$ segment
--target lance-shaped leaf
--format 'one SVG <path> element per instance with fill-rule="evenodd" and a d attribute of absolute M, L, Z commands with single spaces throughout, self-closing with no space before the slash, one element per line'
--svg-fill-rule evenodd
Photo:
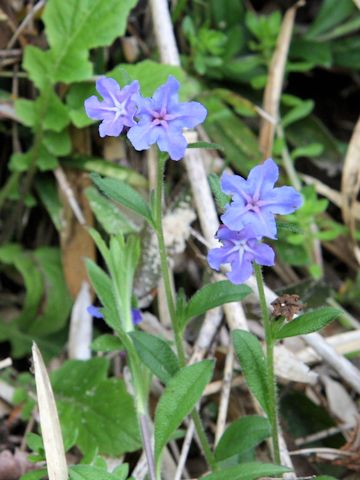
<path fill-rule="evenodd" d="M 303 335 L 318 331 L 327 325 L 339 316 L 342 312 L 337 309 L 329 307 L 324 307 L 304 314 L 286 324 L 275 333 L 276 339 L 281 339 L 294 336 Z"/>
<path fill-rule="evenodd" d="M 243 453 L 255 447 L 264 440 L 271 435 L 271 427 L 269 421 L 264 417 L 254 415 L 243 417 L 231 423 L 222 436 L 216 448 L 215 452 L 216 460 L 221 461 L 234 455 Z"/>
<path fill-rule="evenodd" d="M 265 412 L 268 413 L 268 398 L 267 375 L 264 354 L 260 343 L 254 335 L 244 330 L 235 330 L 232 335 L 235 351 L 239 359 L 242 370 L 249 388 L 258 401 Z"/>
<path fill-rule="evenodd" d="M 228 281 L 224 280 L 206 285 L 197 292 L 189 301 L 186 307 L 181 314 L 182 326 L 184 327 L 189 320 L 204 313 L 208 310 L 230 302 L 240 301 L 252 291 L 247 285 L 235 285 Z"/>
<path fill-rule="evenodd" d="M 216 472 L 202 477 L 202 480 L 256 480 L 262 477 L 279 476 L 292 470 L 285 467 L 277 465 L 271 464 L 266 464 L 254 462 L 252 463 L 245 463 Z"/>
<path fill-rule="evenodd" d="M 86 269 L 92 285 L 103 307 L 104 319 L 109 326 L 115 330 L 119 330 L 120 326 L 120 320 L 115 305 L 115 301 L 111 279 L 97 264 L 90 259 L 86 259 Z"/>
<path fill-rule="evenodd" d="M 176 356 L 166 341 L 144 332 L 138 331 L 133 331 L 130 335 L 134 343 L 135 348 L 140 358 L 149 369 L 153 373 L 165 384 L 173 377 L 179 369 L 179 364 Z"/>
<path fill-rule="evenodd" d="M 210 380 L 213 372 L 214 362 L 209 360 L 204 361 L 182 368 L 168 383 L 165 390 L 158 403 L 155 415 L 155 462 L 158 468 L 162 450 L 172 435 L 179 426 L 183 420 L 192 410 L 200 399 L 203 391 L 205 387 Z"/>
<path fill-rule="evenodd" d="M 152 225 L 153 221 L 150 208 L 140 194 L 126 183 L 118 179 L 110 178 L 103 178 L 96 174 L 92 174 L 91 177 L 96 186 L 109 198 L 117 202 L 135 212 L 143 217 Z"/>

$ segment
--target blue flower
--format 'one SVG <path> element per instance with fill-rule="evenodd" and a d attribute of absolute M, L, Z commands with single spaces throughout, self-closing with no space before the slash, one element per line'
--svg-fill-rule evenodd
<path fill-rule="evenodd" d="M 274 189 L 274 184 L 278 180 L 279 170 L 275 162 L 271 159 L 267 159 L 264 163 L 253 168 L 250 172 L 246 181 L 242 176 L 223 174 L 221 181 L 222 190 L 227 194 L 232 195 L 232 201 L 221 218 L 224 224 L 232 230 L 240 230 L 246 225 L 251 225 L 255 233 L 261 237 L 266 236 L 270 238 L 276 238 L 277 231 L 274 214 L 288 214 L 293 212 L 302 205 L 302 196 L 292 187 L 285 186 Z"/>
<path fill-rule="evenodd" d="M 96 318 L 103 319 L 104 317 L 103 313 L 101 311 L 102 307 L 97 307 L 93 305 L 89 305 L 86 309 L 89 314 L 93 317 Z M 133 308 L 131 309 L 132 317 L 132 321 L 134 325 L 137 325 L 143 321 L 141 310 Z"/>
<path fill-rule="evenodd" d="M 86 308 L 87 311 L 92 317 L 101 319 L 105 317 L 101 311 L 101 307 L 97 307 L 93 305 L 91 305 Z"/>
<path fill-rule="evenodd" d="M 254 261 L 260 265 L 270 266 L 274 265 L 275 255 L 273 249 L 269 246 L 259 241 L 259 237 L 249 224 L 240 231 L 234 231 L 223 225 L 221 225 L 215 237 L 223 244 L 220 248 L 214 248 L 208 251 L 208 264 L 214 269 L 219 271 L 221 264 L 230 264 L 232 270 L 226 274 L 228 278 L 233 284 L 240 284 L 246 281 L 252 274 L 253 270 L 252 263 Z"/>
<path fill-rule="evenodd" d="M 143 318 L 142 315 L 141 310 L 132 308 L 131 310 L 132 312 L 132 320 L 134 325 L 137 325 L 142 322 Z"/>
<path fill-rule="evenodd" d="M 111 78 L 101 77 L 96 83 L 96 88 L 99 94 L 104 98 L 102 102 L 95 96 L 86 99 L 84 104 L 87 115 L 94 120 L 102 120 L 98 130 L 101 137 L 108 136 L 119 136 L 124 127 L 131 127 L 136 124 L 134 117 L 136 110 L 136 105 L 134 101 L 134 97 L 139 91 L 139 83 L 135 81 L 121 89 L 117 82 Z"/>
<path fill-rule="evenodd" d="M 166 83 L 158 88 L 155 92 L 152 98 L 144 98 L 139 95 L 136 100 L 138 108 L 136 116 L 139 120 L 138 124 L 130 128 L 127 135 L 135 149 L 139 151 L 148 149 L 151 145 L 156 143 L 161 151 L 168 152 L 171 160 L 179 160 L 184 156 L 187 145 L 187 142 L 182 132 L 184 128 L 192 128 L 203 122 L 207 114 L 207 111 L 204 106 L 197 102 L 192 102 L 180 103 L 178 99 L 179 82 L 174 77 L 170 75 Z"/>

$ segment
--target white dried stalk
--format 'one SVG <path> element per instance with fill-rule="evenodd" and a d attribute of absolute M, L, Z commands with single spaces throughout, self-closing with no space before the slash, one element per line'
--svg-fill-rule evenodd
<path fill-rule="evenodd" d="M 182 447 L 180 458 L 179 458 L 174 480 L 180 480 L 182 476 L 183 470 L 184 472 L 186 462 L 191 444 L 194 436 L 195 428 L 193 421 L 191 420 L 188 427 L 184 441 Z"/>
<path fill-rule="evenodd" d="M 67 466 L 60 424 L 54 396 L 48 375 L 40 351 L 35 343 L 33 343 L 32 354 L 37 394 L 39 412 L 41 429 L 47 466 L 49 480 L 68 480 L 68 475 Z"/>
<path fill-rule="evenodd" d="M 234 361 L 234 350 L 232 345 L 230 342 L 226 358 L 224 372 L 222 389 L 221 394 L 219 406 L 219 411 L 217 421 L 215 436 L 215 445 L 217 444 L 225 430 L 228 410 L 229 401 L 231 389 L 231 384 L 233 371 Z"/>
<path fill-rule="evenodd" d="M 92 326 L 92 316 L 87 311 L 87 307 L 91 305 L 92 299 L 89 282 L 84 281 L 78 294 L 72 310 L 70 322 L 68 349 L 68 354 L 70 359 L 87 360 L 91 358 Z"/>
<path fill-rule="evenodd" d="M 54 174 L 57 181 L 60 189 L 63 193 L 68 201 L 69 205 L 80 225 L 86 225 L 86 220 L 81 208 L 78 202 L 71 186 L 67 179 L 65 173 L 61 167 L 58 167 L 54 170 Z"/>
<path fill-rule="evenodd" d="M 11 358 L 7 357 L 7 358 L 0 360 L 0 370 L 8 367 L 12 365 L 12 361 Z"/>
<path fill-rule="evenodd" d="M 326 338 L 327 343 L 335 349 L 338 354 L 343 355 L 349 354 L 360 350 L 360 330 L 355 330 L 351 331 L 345 332 L 335 335 Z M 297 358 L 306 363 L 311 364 L 320 361 L 321 357 L 310 347 L 306 347 L 296 353 Z"/>
<path fill-rule="evenodd" d="M 189 364 L 192 364 L 200 361 L 204 358 L 207 351 L 221 323 L 222 317 L 222 312 L 221 308 L 215 308 L 208 311 L 205 316 L 203 323 L 197 338 Z"/>

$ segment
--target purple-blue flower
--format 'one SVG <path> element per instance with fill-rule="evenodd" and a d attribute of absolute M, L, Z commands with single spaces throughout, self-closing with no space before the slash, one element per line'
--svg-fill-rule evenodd
<path fill-rule="evenodd" d="M 260 265 L 270 266 L 274 265 L 275 255 L 273 249 L 269 246 L 259 241 L 259 236 L 254 231 L 251 225 L 248 225 L 239 231 L 234 231 L 223 225 L 221 225 L 215 237 L 222 243 L 221 247 L 209 250 L 208 255 L 208 263 L 214 269 L 219 271 L 221 264 L 230 264 L 232 270 L 227 273 L 228 279 L 235 284 L 240 284 L 246 281 L 252 274 L 253 270 L 252 263 L 254 261 Z"/>
<path fill-rule="evenodd" d="M 170 75 L 166 83 L 159 87 L 151 98 L 144 98 L 139 95 L 136 100 L 138 108 L 136 115 L 139 121 L 136 125 L 131 127 L 127 135 L 135 149 L 139 151 L 148 149 L 151 145 L 156 143 L 161 151 L 168 152 L 171 160 L 179 160 L 184 156 L 187 145 L 187 142 L 182 132 L 184 128 L 192 128 L 203 122 L 207 115 L 207 111 L 204 106 L 197 102 L 191 102 L 181 103 L 178 99 L 178 92 L 180 84 L 174 77 Z"/>
<path fill-rule="evenodd" d="M 87 115 L 94 120 L 102 120 L 98 130 L 101 137 L 108 136 L 119 136 L 124 127 L 131 127 L 136 124 L 134 117 L 137 108 L 134 99 L 134 95 L 138 94 L 139 90 L 139 85 L 138 81 L 134 81 L 121 89 L 117 82 L 111 78 L 101 77 L 96 83 L 96 88 L 99 94 L 104 98 L 102 102 L 95 96 L 86 99 L 84 104 Z"/>
<path fill-rule="evenodd" d="M 93 305 L 91 305 L 86 308 L 87 311 L 92 317 L 101 319 L 105 317 L 101 311 L 101 307 L 97 307 Z"/>
<path fill-rule="evenodd" d="M 91 305 L 86 308 L 87 311 L 92 317 L 101 319 L 105 317 L 101 311 L 102 307 L 97 307 L 93 305 Z M 137 325 L 143 321 L 141 310 L 133 308 L 131 309 L 132 317 L 132 321 L 134 325 Z"/>
<path fill-rule="evenodd" d="M 267 159 L 264 163 L 253 168 L 250 172 L 246 181 L 242 176 L 223 174 L 221 181 L 222 190 L 227 194 L 232 195 L 232 201 L 221 218 L 224 224 L 232 230 L 240 230 L 247 225 L 251 225 L 255 233 L 260 236 L 266 236 L 270 238 L 276 238 L 277 231 L 274 214 L 288 214 L 293 212 L 302 205 L 302 196 L 292 187 L 286 186 L 274 188 L 274 184 L 278 179 L 279 173 L 279 169 L 275 162 L 271 159 Z"/>

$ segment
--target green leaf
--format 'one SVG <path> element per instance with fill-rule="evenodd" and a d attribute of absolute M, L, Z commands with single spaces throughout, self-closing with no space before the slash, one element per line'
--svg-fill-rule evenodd
<path fill-rule="evenodd" d="M 40 146 L 37 152 L 34 151 L 34 154 L 38 153 L 37 154 L 36 164 L 40 171 L 46 171 L 53 170 L 58 166 L 58 162 L 56 157 L 51 153 L 49 151 L 44 145 L 40 145 Z"/>
<path fill-rule="evenodd" d="M 124 216 L 116 205 L 100 193 L 96 188 L 88 187 L 85 191 L 86 196 L 89 201 L 90 206 L 97 220 L 108 234 L 116 235 L 120 233 L 124 234 L 137 231 L 137 227 L 128 219 Z"/>
<path fill-rule="evenodd" d="M 189 320 L 206 312 L 206 311 L 229 302 L 240 301 L 253 291 L 247 285 L 234 285 L 229 281 L 226 280 L 206 285 L 196 292 L 196 293 L 189 301 L 185 310 L 182 325 L 184 327 Z"/>
<path fill-rule="evenodd" d="M 32 45 L 28 45 L 24 50 L 23 68 L 29 73 L 29 77 L 41 91 L 47 85 L 52 82 L 52 75 L 53 63 L 50 51 L 44 51 Z"/>
<path fill-rule="evenodd" d="M 271 435 L 271 427 L 268 420 L 264 417 L 254 415 L 241 418 L 231 423 L 222 436 L 216 447 L 215 454 L 216 460 L 221 461 L 234 455 L 243 453 L 255 447 L 260 443 Z"/>
<path fill-rule="evenodd" d="M 47 469 L 45 468 L 43 469 L 42 469 L 30 471 L 21 476 L 21 480 L 38 480 L 42 479 L 47 478 Z"/>
<path fill-rule="evenodd" d="M 312 65 L 323 66 L 329 68 L 332 64 L 332 55 L 330 42 L 326 43 L 321 43 L 317 41 L 308 40 L 304 38 L 296 38 L 291 42 L 290 53 L 290 57 L 303 60 L 306 62 L 311 62 Z"/>
<path fill-rule="evenodd" d="M 259 341 L 254 335 L 244 330 L 235 330 L 232 335 L 235 351 L 239 359 L 242 370 L 249 388 L 258 401 L 265 412 L 268 413 L 268 397 L 267 374 L 263 350 Z"/>
<path fill-rule="evenodd" d="M 294 336 L 307 334 L 318 331 L 323 328 L 338 317 L 341 313 L 341 311 L 337 309 L 329 307 L 324 307 L 304 314 L 296 318 L 282 327 L 276 334 L 276 339 L 281 339 Z"/>
<path fill-rule="evenodd" d="M 61 101 L 54 91 L 47 90 L 34 101 L 22 99 L 17 99 L 15 103 L 15 109 L 18 116 L 24 125 L 31 127 L 35 127 L 41 121 L 45 130 L 52 130 L 57 132 L 61 131 L 69 124 L 70 120 L 67 108 Z"/>
<path fill-rule="evenodd" d="M 231 200 L 231 196 L 224 193 L 221 188 L 220 178 L 215 173 L 211 173 L 208 175 L 208 179 L 210 186 L 211 190 L 215 198 L 217 206 L 219 207 L 219 209 L 223 211 L 228 204 L 229 204 Z"/>
<path fill-rule="evenodd" d="M 302 119 L 307 116 L 311 113 L 314 107 L 314 101 L 312 100 L 305 100 L 300 104 L 295 107 L 282 117 L 282 124 L 284 128 L 293 123 L 297 122 L 297 121 Z"/>
<path fill-rule="evenodd" d="M 70 122 L 69 114 L 66 107 L 59 98 L 54 91 L 50 91 L 39 96 L 36 101 L 37 116 L 42 122 L 43 126 L 45 130 L 52 130 L 56 132 L 62 131 Z"/>
<path fill-rule="evenodd" d="M 183 420 L 191 411 L 199 400 L 205 387 L 210 380 L 213 373 L 214 361 L 207 360 L 182 368 L 168 383 L 165 390 L 158 403 L 155 415 L 155 464 L 159 464 L 161 453 L 166 444 L 171 436 L 179 426 Z"/>
<path fill-rule="evenodd" d="M 164 383 L 167 384 L 172 377 L 179 371 L 179 364 L 176 356 L 166 341 L 144 332 L 138 331 L 133 331 L 130 335 L 139 356 L 142 361 L 149 369 L 153 373 Z"/>
<path fill-rule="evenodd" d="M 294 149 L 291 153 L 291 158 L 294 160 L 299 157 L 316 157 L 322 154 L 324 149 L 323 145 L 319 143 L 310 143 L 308 145 Z"/>
<path fill-rule="evenodd" d="M 88 78 L 92 73 L 92 66 L 88 59 L 88 50 L 96 47 L 110 45 L 117 37 L 122 35 L 125 31 L 128 13 L 136 4 L 136 0 L 109 0 L 105 2 L 101 0 L 68 0 L 64 2 L 60 0 L 53 0 L 47 4 L 43 17 L 46 27 L 46 32 L 51 48 L 53 63 L 52 67 L 54 80 L 70 83 Z"/>
<path fill-rule="evenodd" d="M 99 352 L 108 352 L 119 351 L 126 350 L 120 339 L 114 335 L 108 334 L 103 334 L 94 340 L 91 345 L 92 350 Z"/>
<path fill-rule="evenodd" d="M 44 290 L 42 296 L 41 311 L 32 321 L 29 327 L 29 332 L 38 335 L 48 335 L 59 331 L 66 325 L 72 304 L 72 300 L 65 281 L 59 249 L 50 247 L 41 247 L 35 251 L 34 256 L 38 266 L 39 270 L 43 276 L 44 282 Z"/>
<path fill-rule="evenodd" d="M 153 221 L 150 209 L 148 205 L 138 192 L 131 187 L 126 183 L 118 179 L 108 178 L 102 178 L 96 174 L 92 174 L 91 177 L 96 186 L 108 197 L 135 212 L 143 217 L 152 225 Z"/>
<path fill-rule="evenodd" d="M 97 173 L 100 175 L 125 181 L 132 186 L 137 187 L 148 187 L 148 182 L 146 178 L 135 170 L 134 169 L 118 165 L 104 159 L 91 156 L 81 155 L 77 155 L 66 159 L 62 159 L 62 164 L 71 168 Z"/>
<path fill-rule="evenodd" d="M 16 99 L 15 104 L 15 108 L 16 114 L 19 118 L 22 123 L 28 127 L 32 127 L 36 124 L 37 118 L 36 106 L 35 101 L 31 100 L 22 99 Z"/>
<path fill-rule="evenodd" d="M 126 480 L 128 471 L 124 470 L 125 474 L 122 474 L 121 471 L 109 473 L 104 469 L 100 467 L 93 465 L 74 465 L 69 468 L 69 479 L 72 480 Z"/>
<path fill-rule="evenodd" d="M 112 283 L 110 278 L 95 262 L 90 259 L 86 259 L 85 263 L 88 275 L 92 285 L 103 307 L 104 318 L 107 324 L 116 331 L 120 329 L 120 323 L 115 304 L 115 296 L 114 298 Z"/>
<path fill-rule="evenodd" d="M 200 141 L 198 142 L 191 143 L 187 145 L 187 148 L 195 148 L 206 149 L 219 150 L 223 151 L 225 149 L 219 144 L 202 141 Z"/>
<path fill-rule="evenodd" d="M 110 362 L 103 358 L 97 358 L 86 361 L 73 360 L 65 362 L 61 368 L 53 373 L 52 378 L 53 387 L 56 398 L 63 433 L 65 438 L 73 434 L 74 430 L 78 431 L 76 442 L 82 453 L 86 454 L 97 449 L 99 453 L 114 456 L 119 456 L 126 452 L 135 451 L 141 446 L 135 410 L 132 398 L 127 392 L 122 380 L 106 378 Z"/>
<path fill-rule="evenodd" d="M 326 475 L 323 475 L 315 477 L 315 480 L 337 480 L 336 478 L 331 476 Z"/>
<path fill-rule="evenodd" d="M 324 0 L 321 4 L 320 9 L 315 19 L 312 23 L 306 34 L 306 38 L 315 38 L 319 35 L 331 29 L 342 22 L 344 20 L 356 10 L 356 6 L 352 0 L 342 0 L 340 3 L 336 0 Z"/>
<path fill-rule="evenodd" d="M 59 132 L 52 131 L 48 131 L 44 132 L 43 139 L 43 143 L 46 147 L 48 151 L 52 154 L 56 156 L 61 156 L 68 155 L 71 151 L 72 146 L 71 145 L 71 141 L 69 133 L 67 130 L 63 130 Z"/>
<path fill-rule="evenodd" d="M 219 472 L 213 473 L 201 478 L 204 480 L 255 480 L 261 477 L 278 476 L 282 475 L 284 473 L 291 471 L 291 470 L 285 467 L 277 465 L 271 464 L 266 464 L 254 462 L 252 463 L 243 463 L 234 467 L 227 468 Z"/>
<path fill-rule="evenodd" d="M 151 60 L 146 60 L 133 65 L 125 64 L 120 64 L 108 73 L 107 76 L 115 79 L 122 87 L 134 80 L 138 80 L 140 84 L 142 95 L 146 97 L 153 95 L 155 89 L 167 81 L 169 75 L 175 76 L 181 84 L 180 95 L 181 98 L 187 98 L 186 93 L 190 93 L 192 87 L 184 71 L 180 67 L 176 66 L 167 65 L 155 62 Z"/>
<path fill-rule="evenodd" d="M 58 192 L 56 184 L 54 178 L 49 178 L 46 176 L 38 175 L 35 181 L 35 185 L 36 191 L 52 220 L 57 230 L 60 232 L 62 225 L 62 206 L 59 200 Z"/>
<path fill-rule="evenodd" d="M 17 358 L 27 353 L 31 348 L 32 341 L 36 341 L 48 357 L 59 352 L 49 335 L 59 332 L 64 326 L 67 320 L 71 306 L 71 300 L 64 279 L 59 250 L 54 248 L 43 247 L 34 252 L 23 251 L 20 246 L 15 244 L 9 244 L 0 248 L 0 262 L 16 269 L 21 274 L 25 291 L 25 298 L 23 302 L 21 313 L 14 318 L 0 324 L 0 336 L 1 340 L 10 339 L 12 346 L 12 355 Z M 62 341 L 61 336 L 58 340 Z"/>

